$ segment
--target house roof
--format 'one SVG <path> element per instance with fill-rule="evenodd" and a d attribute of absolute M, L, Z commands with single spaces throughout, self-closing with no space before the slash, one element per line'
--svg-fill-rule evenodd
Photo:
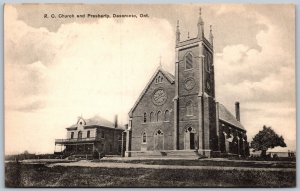
<path fill-rule="evenodd" d="M 160 65 L 152 76 L 151 78 L 141 93 L 134 105 L 131 109 L 129 113 L 129 116 L 131 116 L 133 111 L 136 107 L 149 87 L 156 76 L 160 71 L 172 85 L 175 81 L 175 76 L 170 73 L 164 70 L 161 65 Z"/>
<path fill-rule="evenodd" d="M 78 118 L 77 123 L 72 125 L 73 126 L 71 126 L 66 129 L 76 129 L 78 125 L 79 120 L 81 119 L 85 122 L 83 126 L 84 127 L 94 126 L 109 127 L 107 128 L 122 129 L 119 127 L 115 128 L 113 123 L 104 118 L 97 115 L 93 117 L 88 119 L 85 119 L 81 117 Z"/>
<path fill-rule="evenodd" d="M 234 126 L 243 130 L 245 130 L 245 129 L 242 124 L 238 121 L 237 120 L 234 116 L 223 104 L 219 103 L 219 119 Z"/>

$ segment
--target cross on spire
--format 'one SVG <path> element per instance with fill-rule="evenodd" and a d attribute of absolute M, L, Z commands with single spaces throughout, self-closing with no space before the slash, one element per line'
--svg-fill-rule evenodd
<path fill-rule="evenodd" d="M 201 16 L 202 12 L 201 6 L 199 9 L 198 27 L 198 38 L 202 39 L 204 34 L 204 22 Z"/>
<path fill-rule="evenodd" d="M 213 44 L 213 37 L 214 39 L 212 32 L 212 25 L 210 25 L 210 29 L 209 40 L 211 44 L 212 46 Z"/>
<path fill-rule="evenodd" d="M 161 58 L 161 54 L 160 57 L 159 66 L 162 67 Z"/>
<path fill-rule="evenodd" d="M 179 43 L 180 41 L 180 37 L 179 24 L 179 20 L 177 20 L 177 24 L 176 35 L 176 43 Z"/>

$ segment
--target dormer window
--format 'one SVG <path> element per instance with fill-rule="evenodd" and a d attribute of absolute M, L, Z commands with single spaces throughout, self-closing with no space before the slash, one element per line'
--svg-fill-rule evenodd
<path fill-rule="evenodd" d="M 193 68 L 193 57 L 191 53 L 189 53 L 184 57 L 185 69 L 188 70 L 189 70 Z"/>

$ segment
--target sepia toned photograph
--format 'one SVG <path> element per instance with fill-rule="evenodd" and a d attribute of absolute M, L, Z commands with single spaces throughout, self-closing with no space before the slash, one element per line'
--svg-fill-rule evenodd
<path fill-rule="evenodd" d="M 296 128 L 295 5 L 291 4 L 4 4 L 4 114 L 5 186 L 11 188 L 68 188 L 72 187 L 97 188 L 254 188 L 287 188 L 296 187 Z"/>

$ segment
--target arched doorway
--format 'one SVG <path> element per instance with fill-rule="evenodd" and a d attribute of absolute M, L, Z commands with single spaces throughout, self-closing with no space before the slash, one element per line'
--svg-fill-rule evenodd
<path fill-rule="evenodd" d="M 164 134 L 161 130 L 157 130 L 154 134 L 154 150 L 164 150 Z"/>
<path fill-rule="evenodd" d="M 197 141 L 196 132 L 194 128 L 190 127 L 188 127 L 188 129 L 187 127 L 185 131 L 184 142 L 185 143 L 184 146 L 185 150 L 191 150 L 189 149 L 193 150 L 196 149 Z"/>

